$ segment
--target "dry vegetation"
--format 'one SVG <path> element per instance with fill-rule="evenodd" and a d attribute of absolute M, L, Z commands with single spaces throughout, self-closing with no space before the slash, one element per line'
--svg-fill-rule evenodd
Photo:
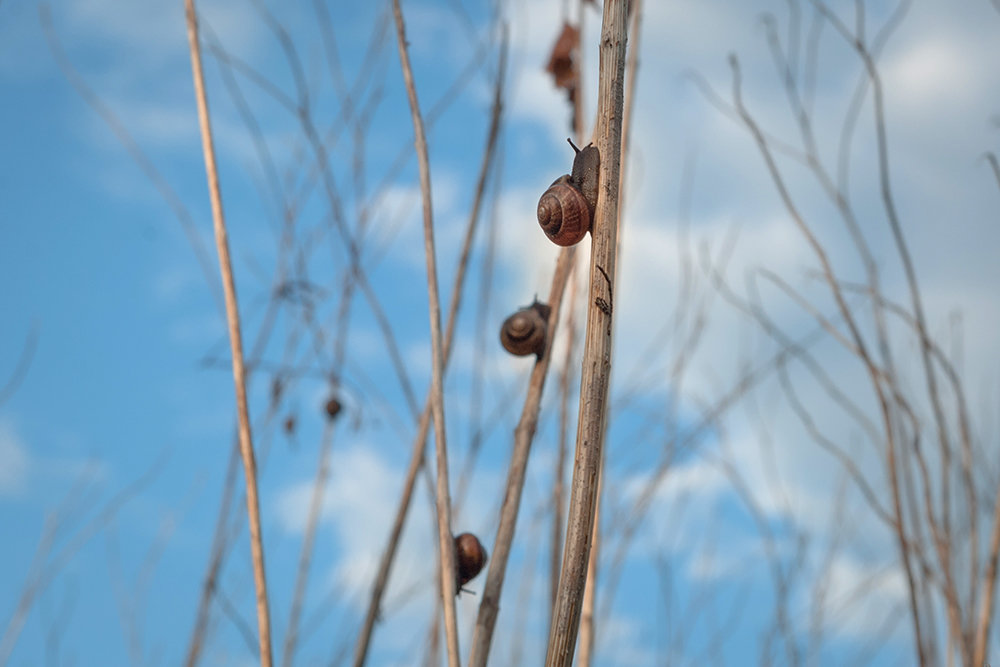
<path fill-rule="evenodd" d="M 552 81 L 566 90 L 578 144 L 594 143 L 601 153 L 600 190 L 587 267 L 575 247 L 559 252 L 544 300 L 550 307 L 544 349 L 518 382 L 504 386 L 489 375 L 485 345 L 495 345 L 495 215 L 507 79 L 508 36 L 497 12 L 487 30 L 469 33 L 473 56 L 453 84 L 432 99 L 410 67 L 406 3 L 394 0 L 368 35 L 368 48 L 350 80 L 337 55 L 338 29 L 323 2 L 312 3 L 330 82 L 320 82 L 281 17 L 256 1 L 247 5 L 280 47 L 292 76 L 279 83 L 231 53 L 186 0 L 188 31 L 236 388 L 236 435 L 215 453 L 229 464 L 189 637 L 184 638 L 186 665 L 200 664 L 220 626 L 236 630 L 262 665 L 302 663 L 301 643 L 322 629 L 331 635 L 327 663 L 363 665 L 380 642 L 381 624 L 407 600 L 385 598 L 421 482 L 436 519 L 436 609 L 426 620 L 423 663 L 489 665 L 499 616 L 509 615 L 508 630 L 528 623 L 531 589 L 551 605 L 546 665 L 592 664 L 630 556 L 679 464 L 699 457 L 724 477 L 756 531 L 771 590 L 760 642 L 761 664 L 816 664 L 830 615 L 848 615 L 866 591 L 831 590 L 836 555 L 867 536 L 852 533 L 846 515 L 860 511 L 892 543 L 895 560 L 882 574 L 902 573 L 908 605 L 886 621 L 886 634 L 904 619 L 913 657 L 919 664 L 982 667 L 998 641 L 994 613 L 1000 533 L 1000 490 L 992 445 L 980 435 L 956 361 L 932 332 L 895 193 L 878 56 L 908 10 L 904 1 L 876 31 L 866 27 L 860 2 L 854 28 L 823 2 L 791 2 L 785 25 L 768 16 L 763 29 L 796 127 L 765 128 L 744 98 L 741 61 L 730 56 L 732 90 L 724 94 L 696 75 L 693 81 L 712 105 L 739 124 L 752 140 L 794 232 L 811 252 L 810 286 L 762 267 L 744 292 L 726 274 L 729 238 L 714 255 L 681 248 L 678 291 L 660 329 L 644 336 L 658 361 L 645 370 L 613 366 L 612 339 L 621 326 L 615 303 L 620 226 L 628 234 L 626 167 L 636 80 L 644 3 L 604 0 L 599 42 L 582 43 L 576 27 L 600 13 L 584 1 L 568 3 L 573 20 L 553 27 Z M 392 523 L 373 527 L 386 539 L 357 618 L 334 617 L 315 574 L 317 532 L 340 443 L 355 438 L 359 419 L 390 424 L 407 464 Z M 223 96 L 239 111 L 259 162 L 260 188 L 282 214 L 274 228 L 275 260 L 252 319 L 241 322 L 213 146 L 208 99 Z M 784 404 L 830 461 L 838 492 L 830 501 L 828 540 L 816 542 L 805 526 L 778 526 L 766 509 L 776 503 L 793 514 L 790 500 L 763 496 L 749 477 L 724 418 L 737 409 L 758 415 L 754 450 L 778 498 L 784 487 L 759 389 L 774 382 Z M 269 534 L 262 533 L 258 476 L 283 464 L 271 443 L 282 434 L 294 439 L 304 383 L 317 377 L 327 384 L 328 403 L 293 589 L 276 605 L 266 583 Z M 441 279 L 427 132 L 475 76 L 493 86 L 485 135 L 468 141 L 481 146 L 471 204 L 452 274 Z M 101 505 L 82 483 L 53 511 L 19 601 L 0 638 L 0 665 L 14 657 L 19 634 L 36 600 L 83 543 L 111 524 L 118 509 L 148 483 L 144 477 Z M 729 635 L 745 613 L 746 591 L 713 589 L 678 602 L 668 539 L 663 538 L 649 595 L 660 595 L 669 619 L 662 630 L 669 664 L 718 660 Z M 374 276 L 402 220 L 421 210 L 427 278 L 429 387 L 422 398 L 393 317 L 392 295 Z M 456 611 L 456 557 L 452 544 L 482 444 L 492 432 L 506 438 L 510 458 L 482 540 L 490 559 L 474 585 L 479 614 L 466 625 Z M 773 346 L 770 355 L 745 361 L 738 379 L 710 396 L 685 394 L 693 358 L 718 304 L 736 311 Z M 818 147 L 812 89 L 820 63 L 814 46 L 824 31 L 854 51 L 860 73 L 831 168 Z M 404 82 L 414 145 L 403 145 L 384 173 L 372 173 L 366 161 L 373 112 L 400 77 Z M 869 221 L 850 193 L 852 137 L 861 124 L 874 135 L 878 166 L 871 175 L 885 223 Z M 807 177 L 837 214 L 823 223 L 848 239 L 865 280 L 846 280 L 796 192 Z M 622 437 L 649 453 L 640 487 L 605 481 L 606 458 L 623 449 L 608 437 L 610 425 L 628 413 L 636 418 Z M 123 127 L 60 54 L 60 65 L 79 92 L 101 113 L 187 226 L 193 219 Z M 350 356 L 359 303 L 374 326 L 396 386 L 379 386 Z M 286 115 L 295 126 L 295 166 L 277 164 L 246 89 Z M 446 382 L 464 308 L 473 324 L 472 407 Z M 535 436 L 548 412 L 555 433 L 545 495 L 522 507 Z M 415 157 L 421 192 L 396 219 L 384 219 L 386 193 Z M 221 577 L 229 562 L 249 558 L 253 566 L 257 627 L 243 597 L 235 598 Z M 760 295 L 761 284 L 794 304 L 812 320 L 808 332 L 789 332 Z M 822 344 L 839 348 L 836 364 L 852 364 L 864 374 L 869 393 L 849 395 L 838 385 Z M 886 293 L 882 261 L 902 268 L 905 295 Z M 471 436 L 448 431 L 445 410 L 470 410 Z M 830 410 L 847 422 L 862 446 L 825 430 Z M 892 258 L 873 251 L 869 228 L 887 224 Z M 725 547 L 717 526 L 706 523 L 700 537 L 708 556 Z M 205 90 L 201 49 L 219 72 L 223 87 Z M 690 510 L 681 497 L 663 521 L 680 529 Z M 669 397 L 650 410 L 642 398 L 655 383 Z M 584 96 L 597 99 L 594 127 L 584 127 Z M 711 642 L 685 644 L 697 623 L 709 628 Z M 580 69 L 588 49 L 599 51 L 599 72 Z M 501 654 L 512 664 L 536 664 L 518 648 Z M 19 366 L 0 396 L 0 404 L 29 368 Z M 267 401 L 252 403 L 247 387 L 268 386 Z M 317 111 L 332 85 L 337 112 Z M 398 58 L 388 71 L 380 69 L 394 41 Z M 521 548 L 521 570 L 508 571 L 514 549 Z M 190 237 L 199 256 L 205 252 L 196 233 Z M 446 301 L 439 296 L 439 284 L 452 286 Z M 435 465 L 427 464 L 432 429 Z M 988 157 L 1000 186 L 1000 166 Z"/>

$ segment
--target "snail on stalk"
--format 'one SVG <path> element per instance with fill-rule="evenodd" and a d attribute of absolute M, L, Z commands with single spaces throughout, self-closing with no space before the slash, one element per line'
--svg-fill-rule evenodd
<path fill-rule="evenodd" d="M 457 594 L 461 592 L 463 586 L 474 578 L 483 568 L 488 558 L 487 552 L 475 535 L 471 533 L 462 533 L 454 538 L 456 561 Z"/>
<path fill-rule="evenodd" d="M 503 346 L 508 352 L 517 356 L 526 356 L 532 354 L 541 357 L 545 350 L 547 335 L 547 325 L 551 308 L 547 305 L 536 300 L 532 305 L 517 311 L 505 320 L 500 331 L 500 339 Z"/>
<path fill-rule="evenodd" d="M 540 198 L 537 209 L 537 217 L 540 225 L 550 240 L 561 246 L 571 246 L 581 241 L 590 229 L 595 215 L 598 192 L 600 157 L 598 149 L 590 143 L 581 150 L 571 140 L 567 139 L 576 153 L 571 174 L 566 174 L 556 179 Z"/>

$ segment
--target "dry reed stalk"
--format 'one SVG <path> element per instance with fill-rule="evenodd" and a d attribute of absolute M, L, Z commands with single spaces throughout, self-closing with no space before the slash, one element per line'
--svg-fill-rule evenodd
<path fill-rule="evenodd" d="M 327 410 L 327 420 L 320 446 L 320 453 L 310 501 L 309 513 L 300 554 L 282 657 L 282 664 L 287 667 L 293 663 L 299 639 L 299 627 L 305 600 L 318 523 L 321 517 L 324 498 L 330 474 L 330 461 L 336 427 L 337 413 Z M 347 275 L 343 282 L 341 299 L 337 317 L 337 331 L 334 346 L 334 358 L 329 371 L 334 401 L 339 391 L 346 356 L 346 349 L 352 299 L 357 283 Z"/>
<path fill-rule="evenodd" d="M 208 630 L 211 601 L 215 592 L 219 573 L 224 559 L 227 545 L 225 530 L 230 513 L 230 507 L 234 494 L 237 466 L 239 459 L 239 448 L 237 443 L 231 450 L 223 487 L 223 496 L 216 522 L 208 565 L 201 589 L 198 607 L 185 661 L 186 667 L 194 667 L 198 664 Z"/>
<path fill-rule="evenodd" d="M 437 475 L 437 491 L 436 496 L 439 548 L 439 575 L 444 613 L 449 667 L 459 667 L 460 661 L 455 599 L 457 587 L 453 536 L 451 530 L 451 515 L 443 389 L 442 335 L 432 209 L 430 171 L 426 139 L 406 44 L 405 27 L 399 0 L 393 0 L 393 8 L 401 66 L 413 123 L 423 206 L 423 221 L 432 358 L 432 414 L 435 432 Z"/>
<path fill-rule="evenodd" d="M 587 564 L 586 581 L 581 611 L 579 638 L 580 651 L 578 661 L 578 667 L 590 667 L 593 661 L 595 645 L 595 617 L 597 573 L 600 549 L 600 520 L 602 500 L 604 462 L 603 457 L 599 465 L 600 473 L 598 480 L 598 486 L 591 542 L 591 549 Z"/>
<path fill-rule="evenodd" d="M 565 467 L 569 426 L 569 403 L 573 353 L 576 346 L 577 333 L 575 323 L 577 284 L 575 269 L 577 263 L 574 261 L 568 297 L 569 306 L 566 319 L 566 346 L 560 378 L 559 442 L 554 474 L 553 495 L 553 517 L 550 556 L 550 620 L 557 599 L 562 550 L 564 504 L 565 500 Z"/>
<path fill-rule="evenodd" d="M 355 647 L 354 666 L 361 667 L 365 662 L 382 600 L 409 508 L 417 475 L 424 462 L 424 453 L 431 420 L 432 396 L 429 392 L 421 413 L 408 467 L 396 514 L 387 545 L 381 557 L 365 619 Z M 501 47 L 500 60 L 489 129 L 478 181 L 452 288 L 442 353 L 444 372 L 448 366 L 467 268 L 476 231 L 487 178 L 495 155 L 500 125 L 507 56 L 507 36 L 505 31 Z"/>
<path fill-rule="evenodd" d="M 240 451 L 246 479 L 246 497 L 256 597 L 260 659 L 262 667 L 271 667 L 272 661 L 269 612 L 255 461 L 250 426 L 238 307 L 220 191 L 206 95 L 198 34 L 197 18 L 193 0 L 185 0 L 187 30 L 199 120 L 213 219 L 213 223 L 224 293 L 236 396 Z"/>
<path fill-rule="evenodd" d="M 320 448 L 320 454 L 310 500 L 309 511 L 300 555 L 289 618 L 282 654 L 282 665 L 288 667 L 292 664 L 299 637 L 299 627 L 309 573 L 315 542 L 316 531 L 322 512 L 323 501 L 330 471 L 330 462 L 335 426 L 335 422 L 331 417 L 325 426 Z"/>
<path fill-rule="evenodd" d="M 484 667 L 487 661 L 499 608 L 499 602 L 518 515 L 530 449 L 536 430 L 544 386 L 551 360 L 551 351 L 560 314 L 562 299 L 575 257 L 575 248 L 564 248 L 559 254 L 552 281 L 548 303 L 551 309 L 548 320 L 545 351 L 536 362 L 531 375 L 520 419 L 514 433 L 514 445 L 498 527 L 478 614 L 469 660 L 470 667 Z"/>
<path fill-rule="evenodd" d="M 623 117 L 622 122 L 622 150 L 621 167 L 619 175 L 619 224 L 617 230 L 616 245 L 621 246 L 624 225 L 625 191 L 627 164 L 630 143 L 639 47 L 639 41 L 641 18 L 641 0 L 633 0 L 629 3 L 630 21 L 628 50 Z M 592 547 L 588 563 L 586 584 L 581 618 L 579 667 L 589 667 L 593 661 L 595 642 L 595 614 L 601 533 L 600 528 L 603 482 L 599 480 L 592 540 Z M 602 454 L 599 479 L 603 480 L 605 458 Z"/>
<path fill-rule="evenodd" d="M 627 1 L 609 0 L 605 2 L 600 45 L 600 65 L 596 143 L 601 155 L 600 184 L 596 216 L 593 224 L 588 319 L 583 362 L 576 453 L 565 548 L 558 597 L 551 627 L 546 662 L 548 666 L 567 666 L 571 663 L 577 638 L 593 529 L 604 436 L 612 350 L 613 287 L 616 273 L 617 251 L 618 197 L 622 141 L 623 91 L 627 33 Z"/>

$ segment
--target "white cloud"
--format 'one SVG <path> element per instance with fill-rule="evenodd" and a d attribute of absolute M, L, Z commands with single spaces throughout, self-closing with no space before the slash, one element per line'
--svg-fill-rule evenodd
<path fill-rule="evenodd" d="M 847 554 L 841 554 L 831 562 L 829 572 L 825 573 L 827 588 L 825 600 L 811 600 L 824 606 L 823 611 L 828 629 L 843 639 L 888 639 L 884 629 L 886 621 L 899 613 L 908 600 L 906 583 L 902 573 L 895 564 L 888 566 L 865 563 Z M 909 629 L 905 626 L 901 628 L 897 626 L 897 631 Z"/>
<path fill-rule="evenodd" d="M 669 506 L 684 498 L 692 499 L 695 504 L 710 506 L 721 495 L 728 491 L 729 485 L 724 475 L 717 466 L 706 460 L 696 460 L 672 467 L 668 472 L 665 483 L 661 484 L 654 495 L 654 501 Z M 622 492 L 625 500 L 633 502 L 638 499 L 645 488 L 649 478 L 649 474 L 633 475 L 624 482 Z"/>
<path fill-rule="evenodd" d="M 597 631 L 600 638 L 597 654 L 598 664 L 611 664 L 623 666 L 637 665 L 635 666 L 660 664 L 661 656 L 657 656 L 642 636 L 644 625 L 636 620 L 622 615 L 613 615 L 600 625 Z"/>
<path fill-rule="evenodd" d="M 393 520 L 404 471 L 400 467 L 390 466 L 372 447 L 354 446 L 337 452 L 337 461 L 326 489 L 322 507 L 322 525 L 333 529 L 338 544 L 343 550 L 332 574 L 337 584 L 346 587 L 349 598 L 366 592 L 374 575 Z M 431 575 L 436 559 L 436 547 L 430 540 L 428 531 L 406 531 L 394 570 L 388 598 L 397 595 Z M 285 530 L 295 532 L 305 531 L 313 489 L 313 480 L 305 480 L 282 492 L 277 503 L 279 519 Z M 413 501 L 409 525 L 424 526 L 429 517 L 420 489 Z"/>
<path fill-rule="evenodd" d="M 186 57 L 187 43 L 183 5 L 165 0 L 156 0 L 139 4 L 121 3 L 114 0 L 84 0 L 67 6 L 67 15 L 72 31 L 92 38 L 96 36 L 127 48 L 136 58 L 131 62 L 122 64 L 134 68 L 136 73 L 143 67 L 177 57 Z M 242 52 L 251 49 L 258 35 L 260 24 L 255 13 L 227 2 L 198 2 L 198 13 L 220 34 L 235 51 Z"/>
<path fill-rule="evenodd" d="M 940 96 L 966 98 L 969 90 L 976 82 L 968 63 L 954 42 L 938 37 L 934 37 L 913 45 L 887 66 L 886 79 L 895 94 L 899 95 L 908 104 L 928 104 L 932 99 L 940 101 Z"/>

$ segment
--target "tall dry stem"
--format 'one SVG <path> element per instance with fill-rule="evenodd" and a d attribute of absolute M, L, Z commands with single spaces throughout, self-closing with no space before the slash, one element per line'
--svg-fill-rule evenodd
<path fill-rule="evenodd" d="M 444 613 L 449 667 L 457 667 L 460 663 L 455 599 L 457 586 L 455 562 L 454 541 L 451 530 L 451 515 L 442 377 L 443 371 L 441 322 L 433 222 L 429 161 L 425 133 L 407 48 L 404 19 L 398 0 L 393 0 L 393 12 L 396 26 L 398 50 L 413 123 L 423 206 L 423 220 L 432 356 L 432 412 L 436 445 L 437 483 L 436 504 L 438 523 L 439 555 L 439 575 Z"/>
<path fill-rule="evenodd" d="M 419 419 L 417 434 L 414 440 L 409 463 L 392 528 L 375 577 L 364 622 L 356 643 L 353 663 L 355 667 L 361 667 L 365 663 L 375 625 L 379 617 L 381 603 L 395 558 L 404 524 L 407 517 L 418 472 L 423 466 L 427 437 L 429 432 L 433 402 L 433 395 L 429 392 Z M 478 180 L 450 298 L 442 352 L 443 373 L 447 370 L 469 261 L 477 227 L 487 179 L 494 160 L 501 121 L 502 99 L 504 88 L 507 57 L 507 34 L 505 29 L 501 47 L 497 79 L 495 86 L 490 125 Z"/>
<path fill-rule="evenodd" d="M 563 563 L 558 596 L 551 627 L 546 662 L 548 666 L 568 666 L 572 661 L 577 637 L 592 536 L 604 437 L 611 364 L 613 311 L 615 306 L 613 291 L 617 259 L 618 197 L 622 139 L 623 93 L 627 34 L 627 0 L 609 0 L 605 3 L 601 34 L 598 112 L 596 143 L 601 155 L 600 182 L 596 216 L 593 225 L 587 331 L 585 341 L 575 462 Z"/>
<path fill-rule="evenodd" d="M 559 254 L 551 285 L 548 303 L 551 309 L 549 314 L 545 350 L 533 368 L 520 419 L 514 433 L 514 445 L 498 527 L 478 615 L 469 661 L 470 667 L 485 667 L 499 610 L 499 602 L 517 521 L 529 455 L 536 430 L 545 382 L 552 357 L 551 351 L 560 315 L 562 300 L 575 256 L 575 248 L 565 248 Z"/>
<path fill-rule="evenodd" d="M 617 228 L 616 244 L 621 245 L 624 226 L 625 190 L 627 163 L 629 151 L 638 58 L 640 28 L 642 15 L 641 0 L 631 0 L 629 4 L 630 20 L 628 52 L 622 125 L 622 138 L 621 167 L 619 174 L 619 224 Z M 595 654 L 597 582 L 602 535 L 600 531 L 603 482 L 599 480 L 592 539 L 592 546 L 587 569 L 587 578 L 581 619 L 579 667 L 590 667 Z M 605 461 L 602 455 L 599 476 L 603 479 Z"/>
<path fill-rule="evenodd" d="M 257 485 L 256 465 L 251 435 L 239 314 L 220 190 L 205 88 L 194 0 L 185 0 L 187 31 L 203 149 L 213 217 L 213 223 L 224 293 L 236 396 L 240 451 L 246 479 L 246 497 L 256 597 L 260 659 L 262 667 L 270 667 L 272 663 L 269 611 Z"/>

